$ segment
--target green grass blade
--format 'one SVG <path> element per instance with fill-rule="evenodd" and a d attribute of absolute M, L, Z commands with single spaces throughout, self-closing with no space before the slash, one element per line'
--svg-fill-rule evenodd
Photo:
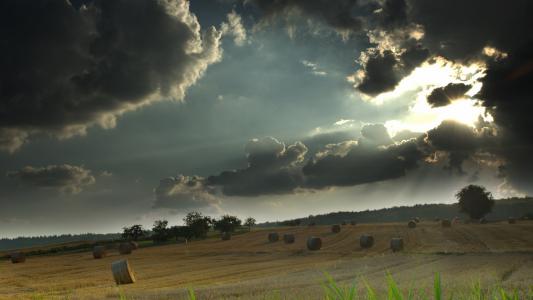
<path fill-rule="evenodd" d="M 396 283 L 392 277 L 390 273 L 388 273 L 387 277 L 389 292 L 389 300 L 403 300 L 403 298 L 402 294 L 399 289 Z"/>
<path fill-rule="evenodd" d="M 196 296 L 194 291 L 193 288 L 189 287 L 188 290 L 188 299 L 191 300 L 196 300 Z"/>
<path fill-rule="evenodd" d="M 375 290 L 370 286 L 366 280 L 363 280 L 364 283 L 367 291 L 367 300 L 378 300 Z"/>
<path fill-rule="evenodd" d="M 437 300 L 442 300 L 442 290 L 441 285 L 440 274 L 439 273 L 435 273 L 434 282 L 434 299 Z"/>

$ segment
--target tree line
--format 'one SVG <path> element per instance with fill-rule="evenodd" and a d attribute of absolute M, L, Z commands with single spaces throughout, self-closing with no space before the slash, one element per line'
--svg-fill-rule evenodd
<path fill-rule="evenodd" d="M 143 239 L 151 239 L 155 242 L 165 242 L 172 239 L 180 239 L 189 240 L 194 238 L 199 239 L 205 238 L 211 229 L 221 232 L 233 233 L 237 229 L 244 226 L 250 230 L 256 224 L 256 220 L 249 216 L 244 222 L 235 216 L 228 215 L 224 215 L 217 219 L 204 215 L 199 212 L 194 211 L 188 213 L 183 220 L 185 225 L 181 226 L 169 226 L 168 220 L 156 220 L 153 225 L 150 231 L 144 229 L 142 225 L 137 224 L 123 228 L 122 239 L 136 241 Z"/>

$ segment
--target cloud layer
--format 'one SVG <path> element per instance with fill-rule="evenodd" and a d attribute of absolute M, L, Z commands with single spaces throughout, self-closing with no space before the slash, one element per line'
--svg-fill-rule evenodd
<path fill-rule="evenodd" d="M 82 166 L 76 166 L 65 164 L 61 165 L 51 165 L 44 167 L 38 167 L 26 166 L 20 170 L 7 173 L 7 177 L 17 181 L 24 185 L 42 188 L 55 189 L 63 193 L 70 194 L 76 194 L 82 191 L 86 187 L 94 184 L 96 181 L 95 177 L 91 174 L 91 170 L 86 169 Z"/>

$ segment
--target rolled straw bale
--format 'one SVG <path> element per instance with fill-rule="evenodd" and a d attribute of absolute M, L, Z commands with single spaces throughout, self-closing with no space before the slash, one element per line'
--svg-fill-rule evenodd
<path fill-rule="evenodd" d="M 515 224 L 516 223 L 516 219 L 513 217 L 509 217 L 508 219 L 508 223 L 511 224 Z"/>
<path fill-rule="evenodd" d="M 451 227 L 452 224 L 450 220 L 447 219 L 443 219 L 441 222 L 441 226 L 444 227 Z"/>
<path fill-rule="evenodd" d="M 308 249 L 313 251 L 320 250 L 322 245 L 322 241 L 321 238 L 312 236 L 307 239 L 307 247 Z"/>
<path fill-rule="evenodd" d="M 277 242 L 279 239 L 279 234 L 274 232 L 272 232 L 268 234 L 268 238 L 269 242 Z"/>
<path fill-rule="evenodd" d="M 402 238 L 392 238 L 390 243 L 390 247 L 393 252 L 395 252 L 403 250 L 404 245 L 403 240 Z"/>
<path fill-rule="evenodd" d="M 361 248 L 370 248 L 372 247 L 374 243 L 374 239 L 372 235 L 366 234 L 364 234 L 360 236 L 360 244 Z"/>
<path fill-rule="evenodd" d="M 408 227 L 411 228 L 416 228 L 417 225 L 415 221 L 414 220 L 410 220 L 408 223 Z"/>
<path fill-rule="evenodd" d="M 118 248 L 120 254 L 131 254 L 133 249 L 133 246 L 128 242 L 124 242 L 126 243 L 120 243 L 119 247 Z"/>
<path fill-rule="evenodd" d="M 293 234 L 284 234 L 283 237 L 284 242 L 287 244 L 291 244 L 295 242 L 295 235 Z"/>
<path fill-rule="evenodd" d="M 231 233 L 229 232 L 222 232 L 221 237 L 222 240 L 230 240 L 231 238 Z"/>
<path fill-rule="evenodd" d="M 93 249 L 93 257 L 96 259 L 100 259 L 106 256 L 106 250 L 105 246 L 94 246 Z"/>
<path fill-rule="evenodd" d="M 331 227 L 331 231 L 334 233 L 338 233 L 342 230 L 341 229 L 340 225 L 336 224 Z"/>
<path fill-rule="evenodd" d="M 131 268 L 130 267 L 128 261 L 125 259 L 121 259 L 123 260 L 119 260 L 112 263 L 111 267 L 114 279 L 117 285 L 134 283 L 135 282 L 135 278 Z"/>
<path fill-rule="evenodd" d="M 26 257 L 24 253 L 22 252 L 13 252 L 11 253 L 10 254 L 10 258 L 12 263 L 14 264 L 19 263 L 23 263 L 26 261 Z"/>

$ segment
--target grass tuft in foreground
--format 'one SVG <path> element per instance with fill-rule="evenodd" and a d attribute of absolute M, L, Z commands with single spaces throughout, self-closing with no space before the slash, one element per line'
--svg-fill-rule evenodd
<path fill-rule="evenodd" d="M 413 300 L 417 299 L 430 300 L 451 300 L 455 299 L 462 300 L 519 300 L 524 299 L 533 300 L 533 294 L 531 290 L 527 295 L 521 295 L 518 290 L 508 291 L 501 287 L 498 287 L 491 290 L 484 290 L 479 282 L 473 284 L 470 290 L 458 292 L 451 290 L 447 291 L 448 297 L 444 299 L 443 292 L 441 283 L 440 274 L 436 272 L 433 282 L 433 297 L 428 297 L 423 290 L 415 291 L 413 287 L 408 288 L 407 293 L 402 292 L 393 278 L 391 274 L 387 274 L 387 298 L 378 297 L 376 291 L 363 278 L 364 287 L 363 291 L 358 291 L 357 286 L 355 282 L 348 286 L 342 286 L 338 284 L 330 274 L 324 272 L 325 280 L 322 284 L 324 292 L 324 300 L 379 300 L 383 299 L 390 300 Z M 187 295 L 189 300 L 196 300 L 197 296 L 193 288 L 187 288 Z M 119 289 L 119 300 L 128 300 L 123 291 Z"/>

